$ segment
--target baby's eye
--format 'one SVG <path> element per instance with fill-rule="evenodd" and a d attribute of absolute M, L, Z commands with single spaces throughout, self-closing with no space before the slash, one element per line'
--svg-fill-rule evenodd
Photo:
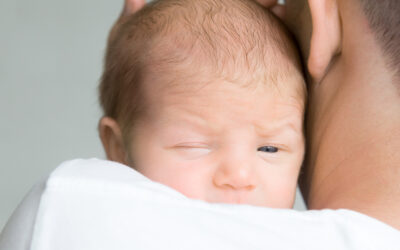
<path fill-rule="evenodd" d="M 210 153 L 210 148 L 205 145 L 199 144 L 188 144 L 186 145 L 179 145 L 175 146 L 175 148 L 180 154 L 186 158 L 191 159 L 193 159 L 204 156 Z"/>
<path fill-rule="evenodd" d="M 273 146 L 263 146 L 261 147 L 260 147 L 256 150 L 263 152 L 270 153 L 274 153 L 278 152 L 278 148 Z"/>

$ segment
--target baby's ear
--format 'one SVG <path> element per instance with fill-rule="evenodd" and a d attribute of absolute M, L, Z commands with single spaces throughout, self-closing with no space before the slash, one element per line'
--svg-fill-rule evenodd
<path fill-rule="evenodd" d="M 331 61 L 336 55 L 340 53 L 341 47 L 341 25 L 339 9 L 337 0 L 308 0 L 312 19 L 312 24 L 313 28 L 312 32 L 310 48 L 310 52 L 308 60 L 308 69 L 310 74 L 315 81 L 318 82 L 323 78 Z"/>
<path fill-rule="evenodd" d="M 108 160 L 115 161 L 123 164 L 127 164 L 126 160 L 126 153 L 122 137 L 121 129 L 117 122 L 113 119 L 109 117 L 103 117 L 99 123 L 99 133 L 106 155 Z"/>

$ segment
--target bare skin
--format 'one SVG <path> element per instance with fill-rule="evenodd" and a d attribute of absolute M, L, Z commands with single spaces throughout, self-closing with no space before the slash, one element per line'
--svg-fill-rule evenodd
<path fill-rule="evenodd" d="M 152 180 L 173 188 L 190 198 L 216 203 L 236 203 L 277 208 L 292 208 L 294 201 L 299 173 L 304 155 L 304 102 L 306 97 L 303 91 L 305 83 L 297 60 L 288 60 L 285 66 L 289 73 L 282 73 L 279 66 L 267 73 L 264 68 L 257 68 L 267 76 L 258 77 L 241 66 L 235 66 L 234 71 L 244 79 L 227 80 L 208 72 L 206 67 L 201 70 L 193 70 L 202 66 L 197 63 L 190 64 L 181 70 L 183 62 L 178 66 L 167 63 L 168 70 L 158 70 L 157 59 L 156 63 L 143 72 L 140 92 L 146 107 L 144 112 L 134 120 L 134 124 L 128 133 L 122 133 L 118 122 L 111 117 L 103 117 L 99 123 L 100 136 L 108 159 L 128 165 Z M 271 55 L 268 60 L 272 64 L 281 59 L 279 55 Z M 118 24 L 111 33 L 111 39 L 118 39 L 114 31 L 118 29 Z M 274 77 L 275 83 L 269 84 L 265 77 Z M 197 54 L 191 53 L 196 62 L 208 59 L 197 59 Z M 150 49 L 156 57 L 161 50 Z M 128 12 L 123 10 L 121 19 Z M 171 40 L 165 35 L 166 43 Z M 259 29 L 265 29 L 266 24 Z M 253 76 L 247 81 L 249 75 Z"/>
<path fill-rule="evenodd" d="M 400 98 L 394 74 L 387 66 L 380 48 L 357 1 L 332 1 L 316 0 L 302 1 L 288 0 L 286 22 L 292 30 L 297 30 L 296 36 L 301 44 L 302 52 L 307 61 L 309 76 L 309 102 L 307 124 L 308 153 L 304 175 L 301 180 L 301 187 L 310 209 L 335 208 L 345 208 L 357 211 L 378 219 L 400 230 L 400 216 L 394 212 L 400 210 L 400 169 L 400 157 L 398 153 L 400 149 Z M 294 18 L 301 21 L 294 22 Z"/>
<path fill-rule="evenodd" d="M 307 157 L 304 172 L 300 180 L 303 194 L 310 209 L 337 208 L 346 208 L 360 212 L 380 220 L 400 230 L 400 216 L 395 211 L 400 211 L 400 153 L 400 132 L 398 128 L 400 123 L 400 99 L 393 72 L 388 68 L 381 50 L 357 1 L 341 0 L 287 0 L 286 12 L 272 0 L 257 0 L 261 4 L 271 9 L 283 19 L 298 39 L 309 73 L 309 102 L 307 122 Z M 144 0 L 126 0 L 125 9 L 137 10 L 144 4 Z M 135 12 L 123 11 L 123 14 Z"/>

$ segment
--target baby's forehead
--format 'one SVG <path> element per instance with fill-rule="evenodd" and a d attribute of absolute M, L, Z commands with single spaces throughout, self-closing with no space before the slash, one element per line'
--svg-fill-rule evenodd
<path fill-rule="evenodd" d="M 145 96 L 147 102 L 146 115 L 142 118 L 151 120 L 153 124 L 157 124 L 159 128 L 167 126 L 176 128 L 180 125 L 194 126 L 198 128 L 208 127 L 207 131 L 212 131 L 217 134 L 222 133 L 227 129 L 240 129 L 254 126 L 259 131 L 274 131 L 285 124 L 289 123 L 296 127 L 298 132 L 301 133 L 301 126 L 303 119 L 304 111 L 304 107 L 301 96 L 296 96 L 295 92 L 288 89 L 279 91 L 273 89 L 267 85 L 255 84 L 243 86 L 237 83 L 218 79 L 217 81 L 201 82 L 193 82 L 182 84 L 169 85 L 165 84 L 163 88 L 159 88 L 163 84 L 153 87 L 145 88 Z"/>
<path fill-rule="evenodd" d="M 264 101 L 273 100 L 273 105 L 284 104 L 289 104 L 297 107 L 302 113 L 305 105 L 305 92 L 303 79 L 299 73 L 286 76 L 285 77 L 279 76 L 276 79 L 266 78 L 262 74 L 260 78 L 255 75 L 249 76 L 248 72 L 239 73 L 237 78 L 228 78 L 215 75 L 186 73 L 181 74 L 171 73 L 176 71 L 169 71 L 164 74 L 149 74 L 153 77 L 144 78 L 143 87 L 143 93 L 146 101 L 149 106 L 158 106 L 180 104 L 178 105 L 187 104 L 188 108 L 195 106 L 199 106 L 216 105 L 214 106 L 228 105 L 232 102 L 239 103 L 243 102 L 243 105 L 239 105 L 240 108 L 248 109 L 250 113 L 253 108 L 262 105 L 266 105 Z M 269 106 L 264 108 L 269 110 L 273 106 Z M 253 103 L 253 107 L 248 105 Z"/>

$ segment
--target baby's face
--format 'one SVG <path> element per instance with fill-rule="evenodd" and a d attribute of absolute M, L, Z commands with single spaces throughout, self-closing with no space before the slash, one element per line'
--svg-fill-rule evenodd
<path fill-rule="evenodd" d="M 187 87 L 183 85 L 168 86 L 162 83 L 148 84 L 144 91 L 148 105 L 145 116 L 136 123 L 132 133 L 129 156 L 134 168 L 151 179 L 169 186 L 191 198 L 220 203 L 235 203 L 282 208 L 291 208 L 294 202 L 297 180 L 304 153 L 304 140 L 302 130 L 303 108 L 295 94 L 289 90 L 285 91 L 272 90 L 270 87 L 263 85 L 243 87 L 231 82 L 216 81 Z"/>

